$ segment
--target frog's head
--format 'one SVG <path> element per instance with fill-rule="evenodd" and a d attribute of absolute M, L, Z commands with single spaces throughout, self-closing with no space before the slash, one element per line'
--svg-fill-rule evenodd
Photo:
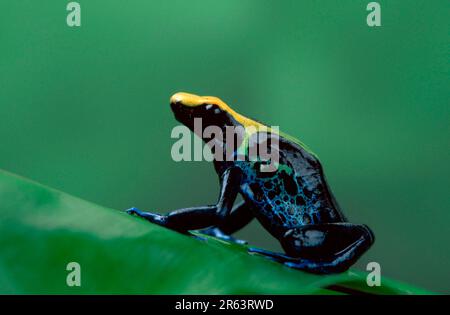
<path fill-rule="evenodd" d="M 230 107 L 217 97 L 207 96 L 199 96 L 192 94 L 180 92 L 173 95 L 170 100 L 171 107 L 177 120 L 192 130 L 194 130 L 194 119 L 199 118 L 201 119 L 202 129 L 203 129 L 209 126 L 216 126 L 222 129 L 228 126 L 238 126 L 239 122 L 236 120 L 237 114 Z"/>
<path fill-rule="evenodd" d="M 216 97 L 208 96 L 200 96 L 192 94 L 180 92 L 173 95 L 170 100 L 171 107 L 176 119 L 187 127 L 206 142 L 211 145 L 230 145 L 225 148 L 227 155 L 230 151 L 233 155 L 240 148 L 246 149 L 245 145 L 249 146 L 260 145 L 262 142 L 268 144 L 267 137 L 257 137 L 257 142 L 252 141 L 254 135 L 259 135 L 263 133 L 267 135 L 273 133 L 272 129 L 254 120 L 248 118 L 236 112 L 220 99 Z M 267 146 L 258 149 L 259 154 L 267 154 Z M 232 141 L 228 142 L 231 128 L 232 134 Z M 269 151 L 275 153 L 278 151 L 270 149 Z M 274 160 L 270 155 L 269 157 L 273 162 Z M 216 128 L 220 129 L 218 133 Z M 210 129 L 207 132 L 206 128 Z"/>

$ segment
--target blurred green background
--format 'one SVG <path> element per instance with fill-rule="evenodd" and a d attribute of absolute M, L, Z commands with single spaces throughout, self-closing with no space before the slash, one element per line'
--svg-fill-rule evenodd
<path fill-rule="evenodd" d="M 376 244 L 356 265 L 363 270 L 369 261 L 379 261 L 384 275 L 441 292 L 450 292 L 449 195 L 450 174 L 449 157 L 449 1 L 379 1 L 382 9 L 382 27 L 370 29 L 366 24 L 366 1 L 265 1 L 257 0 L 197 1 L 115 1 L 81 0 L 81 28 L 71 28 L 66 25 L 66 1 L 1 1 L 0 9 L 0 167 L 99 204 L 118 209 L 136 206 L 142 209 L 164 211 L 180 207 L 215 203 L 218 192 L 218 181 L 211 164 L 204 162 L 174 162 L 170 157 L 171 130 L 176 124 L 168 105 L 169 96 L 178 91 L 219 96 L 241 113 L 272 125 L 280 125 L 282 130 L 299 138 L 315 151 L 323 162 L 328 179 L 342 208 L 350 221 L 369 224 L 376 234 Z M 279 249 L 278 243 L 255 222 L 237 235 L 270 249 Z"/>

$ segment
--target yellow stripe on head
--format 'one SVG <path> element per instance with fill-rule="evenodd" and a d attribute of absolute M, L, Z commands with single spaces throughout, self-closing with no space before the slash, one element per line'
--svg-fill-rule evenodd
<path fill-rule="evenodd" d="M 259 130 L 269 128 L 262 124 L 246 117 L 236 112 L 224 102 L 220 99 L 216 97 L 210 96 L 200 96 L 188 93 L 180 92 L 173 95 L 170 99 L 170 103 L 180 103 L 185 106 L 189 107 L 193 107 L 200 106 L 206 104 L 210 104 L 218 106 L 219 108 L 228 113 L 238 122 L 244 127 L 248 127 L 252 126 Z"/>
<path fill-rule="evenodd" d="M 216 97 L 208 96 L 200 96 L 193 94 L 180 92 L 173 95 L 170 99 L 170 103 L 180 103 L 185 106 L 192 107 L 200 106 L 206 104 L 211 104 L 219 106 L 223 110 L 228 112 L 230 109 L 228 105 L 223 102 L 223 101 Z"/>
<path fill-rule="evenodd" d="M 244 116 L 236 112 L 220 99 L 216 97 L 210 96 L 200 96 L 188 93 L 180 92 L 173 95 L 170 99 L 170 103 L 179 103 L 185 106 L 190 107 L 194 107 L 203 105 L 208 104 L 217 105 L 219 108 L 228 113 L 240 124 L 246 129 L 247 136 L 252 133 L 251 129 L 255 132 L 263 131 L 271 132 L 299 145 L 311 154 L 316 156 L 304 143 L 297 139 L 291 136 L 262 124 Z"/>

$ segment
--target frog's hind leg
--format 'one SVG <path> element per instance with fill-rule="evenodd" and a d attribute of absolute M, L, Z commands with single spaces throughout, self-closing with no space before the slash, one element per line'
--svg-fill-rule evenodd
<path fill-rule="evenodd" d="M 217 238 L 221 239 L 225 241 L 239 244 L 244 245 L 248 243 L 247 241 L 234 238 L 234 237 L 230 235 L 239 230 L 249 223 L 254 217 L 252 212 L 249 206 L 243 201 L 233 208 L 229 216 L 226 217 L 225 220 L 218 225 L 205 229 L 198 231 L 202 234 L 213 236 Z"/>
<path fill-rule="evenodd" d="M 278 261 L 290 267 L 303 270 L 314 273 L 336 273 L 345 271 L 369 248 L 374 241 L 374 236 L 370 229 L 364 225 L 356 225 L 348 223 L 329 223 L 331 224 L 309 225 L 294 229 L 288 231 L 280 241 L 287 254 L 285 255 L 252 248 L 248 251 L 261 254 L 272 260 Z"/>
<path fill-rule="evenodd" d="M 322 274 L 337 273 L 343 272 L 350 268 L 350 267 L 362 253 L 358 253 L 358 249 L 361 248 L 365 240 L 361 238 L 356 242 L 349 248 L 344 251 L 334 259 L 330 261 L 319 261 L 304 259 L 299 259 L 283 262 L 286 266 L 314 273 Z"/>

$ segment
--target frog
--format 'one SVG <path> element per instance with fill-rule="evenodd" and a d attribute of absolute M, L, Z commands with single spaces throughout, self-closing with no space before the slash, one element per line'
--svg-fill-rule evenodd
<path fill-rule="evenodd" d="M 267 166 L 267 162 L 260 159 L 216 159 L 212 161 L 219 180 L 220 188 L 216 204 L 183 208 L 171 211 L 165 214 L 157 212 L 146 212 L 134 207 L 126 210 L 128 214 L 136 215 L 150 222 L 184 234 L 197 235 L 202 234 L 245 245 L 245 241 L 234 238 L 234 234 L 255 219 L 280 243 L 283 253 L 255 247 L 247 247 L 248 252 L 253 255 L 261 256 L 289 267 L 317 274 L 341 273 L 347 270 L 371 247 L 375 240 L 374 233 L 367 225 L 350 223 L 346 218 L 336 200 L 326 179 L 322 165 L 317 156 L 301 141 L 278 130 L 237 112 L 219 98 L 211 96 L 201 96 L 184 92 L 177 92 L 170 99 L 170 106 L 176 120 L 195 133 L 194 119 L 201 119 L 203 123 L 203 130 L 209 126 L 216 126 L 223 130 L 229 127 L 235 127 L 239 130 L 251 130 L 253 134 L 277 135 L 277 146 L 269 147 L 277 153 L 278 160 L 276 166 L 269 171 L 263 171 L 262 164 Z M 235 154 L 245 146 L 249 146 L 248 141 L 241 141 L 238 148 L 233 148 Z M 196 134 L 206 143 L 212 141 L 197 130 Z M 227 140 L 222 139 L 220 145 L 226 145 Z M 249 138 L 245 131 L 242 138 Z M 240 195 L 242 201 L 236 202 Z"/>

